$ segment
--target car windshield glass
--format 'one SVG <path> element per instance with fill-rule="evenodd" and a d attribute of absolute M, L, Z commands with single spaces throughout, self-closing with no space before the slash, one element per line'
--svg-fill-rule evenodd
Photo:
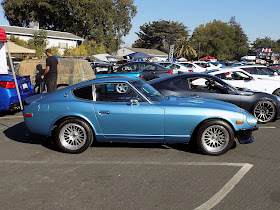
<path fill-rule="evenodd" d="M 135 80 L 137 81 L 132 81 L 131 84 L 140 92 L 147 98 L 152 102 L 158 102 L 164 100 L 165 97 L 155 89 L 147 83 L 141 80 Z"/>

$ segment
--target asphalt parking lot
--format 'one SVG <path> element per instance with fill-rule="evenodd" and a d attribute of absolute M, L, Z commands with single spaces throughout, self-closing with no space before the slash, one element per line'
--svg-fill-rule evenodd
<path fill-rule="evenodd" d="M 75 155 L 62 153 L 58 151 L 55 145 L 47 138 L 36 135 L 24 136 L 25 131 L 22 114 L 20 112 L 13 114 L 5 113 L 0 116 L 0 195 L 1 209 L 211 209 L 280 209 L 280 137 L 280 120 L 259 126 L 259 130 L 254 132 L 255 142 L 247 145 L 238 144 L 225 155 L 215 157 L 203 155 L 198 152 L 193 152 L 188 146 L 180 145 L 126 144 L 100 144 L 94 145 L 83 153 Z"/>

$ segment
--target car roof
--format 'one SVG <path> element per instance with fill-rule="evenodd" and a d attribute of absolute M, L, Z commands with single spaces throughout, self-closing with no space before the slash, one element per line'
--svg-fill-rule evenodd
<path fill-rule="evenodd" d="M 223 68 L 217 71 L 212 72 L 208 72 L 214 75 L 217 74 L 231 72 L 239 71 L 246 72 L 248 74 L 250 74 L 242 69 L 238 68 L 233 68 L 227 67 L 229 68 Z"/>
<path fill-rule="evenodd" d="M 216 76 L 204 73 L 196 73 L 190 72 L 192 73 L 184 73 L 174 74 L 169 76 L 165 76 L 160 78 L 154 79 L 149 82 L 149 84 L 153 84 L 168 80 L 171 80 L 183 77 L 184 78 L 200 77 L 217 78 Z"/>

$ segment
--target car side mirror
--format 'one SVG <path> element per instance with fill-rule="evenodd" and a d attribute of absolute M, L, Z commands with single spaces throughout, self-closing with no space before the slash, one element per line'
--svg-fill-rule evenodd
<path fill-rule="evenodd" d="M 139 103 L 137 99 L 131 99 L 130 101 L 130 105 L 139 105 Z"/>

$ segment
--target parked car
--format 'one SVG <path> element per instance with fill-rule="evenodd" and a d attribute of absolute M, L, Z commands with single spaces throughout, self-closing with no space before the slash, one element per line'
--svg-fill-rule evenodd
<path fill-rule="evenodd" d="M 252 131 L 258 128 L 256 118 L 246 111 L 232 104 L 216 100 L 196 98 L 187 98 L 165 97 L 143 80 L 132 77 L 103 77 L 78 84 L 59 90 L 53 93 L 47 93 L 34 96 L 26 99 L 24 103 L 24 120 L 27 127 L 31 132 L 47 136 L 53 136 L 58 146 L 62 151 L 72 153 L 79 153 L 84 151 L 91 145 L 93 141 L 106 142 L 161 143 L 183 143 L 196 142 L 201 151 L 206 154 L 213 155 L 220 155 L 228 151 L 232 146 L 236 136 L 241 144 L 253 142 Z"/>
<path fill-rule="evenodd" d="M 179 63 L 185 66 L 185 67 L 191 70 L 193 70 L 193 72 L 202 72 L 207 71 L 207 68 L 205 68 L 199 65 L 192 62 L 181 62 Z"/>
<path fill-rule="evenodd" d="M 118 67 L 114 73 L 128 72 L 135 71 L 142 71 L 142 75 L 143 79 L 147 80 L 151 80 L 157 78 L 164 77 L 162 76 L 167 76 L 173 74 L 173 70 L 167 68 L 160 65 L 156 63 L 150 62 L 143 62 L 139 61 L 141 62 L 130 62 L 121 66 Z"/>
<path fill-rule="evenodd" d="M 193 72 L 193 70 L 189 68 L 188 68 L 182 64 L 181 63 L 169 62 L 165 61 L 167 62 L 159 62 L 157 63 L 169 69 L 172 69 L 174 74 L 180 72 Z"/>
<path fill-rule="evenodd" d="M 209 70 L 218 69 L 222 67 L 222 64 L 218 64 L 217 66 L 209 62 L 203 61 L 193 61 L 193 63 L 198 65 L 203 68 L 206 68 L 207 72 Z"/>
<path fill-rule="evenodd" d="M 238 89 L 223 81 L 219 78 L 215 76 L 209 74 L 197 73 L 186 73 L 184 74 L 174 75 L 153 80 L 149 83 L 156 89 L 166 96 L 189 96 L 207 98 L 219 100 L 232 103 L 246 110 L 251 113 L 257 118 L 259 122 L 266 123 L 275 120 L 276 118 L 280 118 L 280 97 L 270 94 L 261 92 L 245 91 L 238 90 Z"/>
<path fill-rule="evenodd" d="M 209 73 L 222 79 L 233 86 L 239 88 L 248 89 L 259 92 L 264 92 L 280 96 L 280 82 L 278 81 L 266 79 L 262 79 L 256 78 L 256 77 L 241 69 L 233 68 L 224 68 L 218 71 L 213 71 Z"/>
<path fill-rule="evenodd" d="M 246 65 L 242 66 L 234 67 L 235 68 L 242 69 L 247 72 L 253 75 L 257 78 L 263 79 L 280 80 L 280 76 L 276 70 L 274 70 L 262 65 Z"/>
<path fill-rule="evenodd" d="M 117 71 L 113 69 L 115 68 L 111 65 L 110 64 L 104 72 L 104 70 L 102 71 L 95 72 L 96 79 L 97 78 L 105 77 L 118 76 L 130 76 L 134 77 L 143 78 L 143 72 L 141 71 L 133 71 L 129 70 L 125 71 Z"/>
<path fill-rule="evenodd" d="M 14 80 L 14 78 L 11 72 L 8 73 L 10 74 L 0 74 L 0 99 L 1 97 L 0 104 L 0 109 L 1 111 L 6 110 L 14 111 L 15 110 L 19 110 L 20 106 L 17 92 L 16 88 L 16 84 Z M 34 95 L 34 88 L 31 84 L 29 76 L 20 76 L 16 75 L 16 77 L 20 94 L 21 99 L 22 101 L 28 97 Z"/>

